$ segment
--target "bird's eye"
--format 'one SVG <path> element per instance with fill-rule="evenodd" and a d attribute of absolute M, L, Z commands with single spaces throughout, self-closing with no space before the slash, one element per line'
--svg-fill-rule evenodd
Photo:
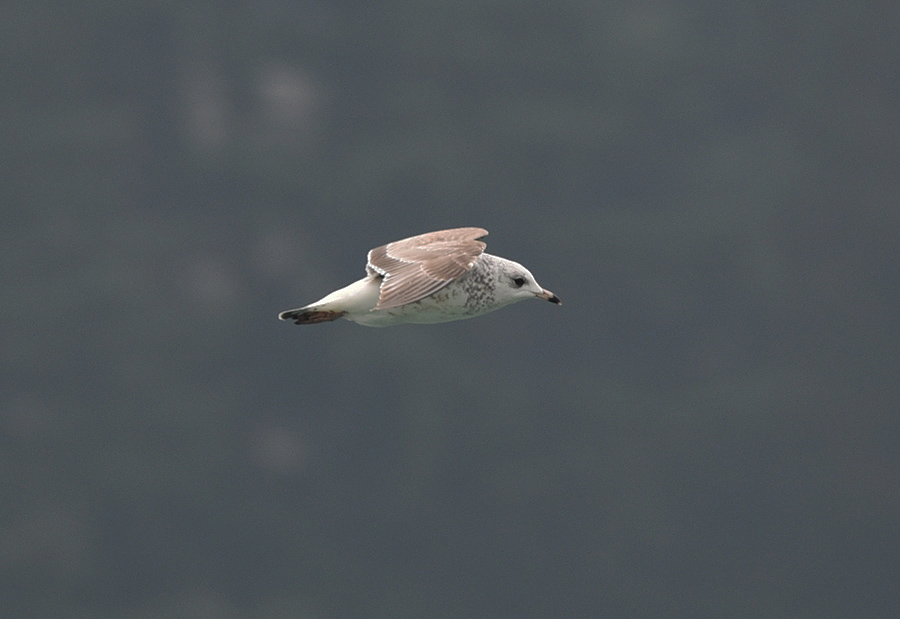
<path fill-rule="evenodd" d="M 525 278 L 521 277 L 514 277 L 512 281 L 517 288 L 522 287 L 525 283 L 526 282 Z"/>

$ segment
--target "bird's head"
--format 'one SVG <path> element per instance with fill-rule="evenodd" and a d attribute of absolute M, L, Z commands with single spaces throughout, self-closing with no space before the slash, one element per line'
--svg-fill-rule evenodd
<path fill-rule="evenodd" d="M 496 291 L 500 300 L 511 303 L 530 298 L 540 298 L 561 306 L 561 300 L 553 293 L 541 287 L 536 281 L 533 275 L 523 266 L 513 261 L 505 260 L 499 270 Z"/>

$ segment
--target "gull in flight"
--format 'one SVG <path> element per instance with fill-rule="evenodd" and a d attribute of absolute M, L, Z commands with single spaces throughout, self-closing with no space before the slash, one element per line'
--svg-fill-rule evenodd
<path fill-rule="evenodd" d="M 300 324 L 314 324 L 343 318 L 366 326 L 381 327 L 404 323 L 439 323 L 474 317 L 525 299 L 538 298 L 560 305 L 561 301 L 556 295 L 540 286 L 530 272 L 519 263 L 483 252 L 487 244 L 478 240 L 488 234 L 487 229 L 468 227 L 431 232 L 392 242 L 369 251 L 365 277 L 308 305 L 279 313 L 279 319 Z"/>

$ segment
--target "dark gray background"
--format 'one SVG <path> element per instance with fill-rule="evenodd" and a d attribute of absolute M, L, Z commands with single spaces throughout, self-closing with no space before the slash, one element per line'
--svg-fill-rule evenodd
<path fill-rule="evenodd" d="M 11 1 L 0 3 L 0 256 L 0 598 L 6 617 L 169 618 L 889 617 L 900 613 L 900 419 L 898 319 L 900 207 L 900 13 L 895 2 L 596 2 L 428 1 L 83 2 Z M 455 226 L 486 226 L 490 252 L 523 262 L 565 305 L 526 302 L 469 322 L 371 329 L 344 322 L 302 328 L 277 321 L 276 312 L 315 300 L 361 276 L 368 248 L 413 234 Z"/>

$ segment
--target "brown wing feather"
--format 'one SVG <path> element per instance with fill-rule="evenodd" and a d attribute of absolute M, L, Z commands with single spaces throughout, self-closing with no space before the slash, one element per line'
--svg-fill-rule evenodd
<path fill-rule="evenodd" d="M 400 306 L 417 301 L 439 290 L 471 269 L 486 247 L 485 243 L 476 239 L 488 235 L 487 231 L 481 228 L 458 228 L 423 234 L 398 241 L 373 249 L 369 252 L 367 271 L 384 276 L 384 280 L 381 286 L 379 301 L 375 309 L 386 309 Z"/>

